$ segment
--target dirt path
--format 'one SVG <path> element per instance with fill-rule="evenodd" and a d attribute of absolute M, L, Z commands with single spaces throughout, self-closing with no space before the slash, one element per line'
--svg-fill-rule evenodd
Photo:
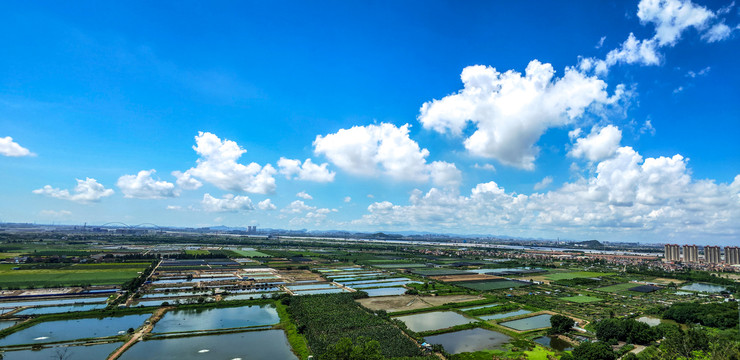
<path fill-rule="evenodd" d="M 132 346 L 142 338 L 146 334 L 150 333 L 157 321 L 161 319 L 165 312 L 174 308 L 170 307 L 165 307 L 156 309 L 150 318 L 149 318 L 148 322 L 132 335 L 131 338 L 108 357 L 107 360 L 114 360 L 119 358 L 126 350 Z"/>

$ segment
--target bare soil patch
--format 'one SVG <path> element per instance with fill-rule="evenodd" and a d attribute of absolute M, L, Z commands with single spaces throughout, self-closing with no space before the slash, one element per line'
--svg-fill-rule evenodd
<path fill-rule="evenodd" d="M 448 303 L 453 303 L 470 301 L 482 299 L 483 297 L 472 295 L 427 296 L 401 295 L 400 296 L 376 297 L 362 299 L 356 300 L 362 305 L 372 310 L 383 310 L 391 312 L 420 309 L 442 305 Z"/>

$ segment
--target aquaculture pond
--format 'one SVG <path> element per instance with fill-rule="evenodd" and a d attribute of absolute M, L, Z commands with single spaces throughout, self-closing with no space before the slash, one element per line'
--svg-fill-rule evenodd
<path fill-rule="evenodd" d="M 347 290 L 334 287 L 336 288 L 331 289 L 327 289 L 307 290 L 294 291 L 292 292 L 296 295 L 306 295 L 325 294 L 336 293 L 347 292 Z"/>
<path fill-rule="evenodd" d="M 485 308 L 498 306 L 501 304 L 493 303 L 495 304 L 490 304 L 478 306 L 462 308 L 458 309 L 462 311 L 467 311 Z"/>
<path fill-rule="evenodd" d="M 548 336 L 544 336 L 534 339 L 535 342 L 539 344 L 553 349 L 557 351 L 566 351 L 573 350 L 573 346 L 568 342 L 556 337 Z"/>
<path fill-rule="evenodd" d="M 5 302 L 0 303 L 0 308 L 11 308 L 25 306 L 33 306 L 56 305 L 65 305 L 79 303 L 93 303 L 97 302 L 101 303 L 106 301 L 108 297 L 96 297 L 92 298 L 86 298 L 58 299 L 27 301 Z"/>
<path fill-rule="evenodd" d="M 502 319 L 526 314 L 531 313 L 531 311 L 525 310 L 519 310 L 515 311 L 488 315 L 479 316 L 477 317 L 483 320 L 489 320 Z"/>
<path fill-rule="evenodd" d="M 679 289 L 681 290 L 701 292 L 716 293 L 726 290 L 726 287 L 722 286 L 703 283 L 691 283 L 693 284 L 683 286 Z"/>
<path fill-rule="evenodd" d="M 493 349 L 501 349 L 501 346 L 509 342 L 511 337 L 495 331 L 478 328 L 459 331 L 425 337 L 426 342 L 433 344 L 441 344 L 447 352 L 454 354 L 465 352 L 472 352 Z"/>
<path fill-rule="evenodd" d="M 519 331 L 526 331 L 535 329 L 546 328 L 550 327 L 550 321 L 551 315 L 547 314 L 541 314 L 543 315 L 538 315 L 521 319 L 504 322 L 499 324 Z"/>
<path fill-rule="evenodd" d="M 316 284 L 296 285 L 286 286 L 288 289 L 293 290 L 299 290 L 320 289 L 336 289 L 337 287 L 331 284 L 323 283 L 318 283 L 320 284 Z"/>
<path fill-rule="evenodd" d="M 114 336 L 131 328 L 136 328 L 142 325 L 145 320 L 149 318 L 150 314 L 142 314 L 138 315 L 130 315 L 119 317 L 95 318 L 53 321 L 40 323 L 26 329 L 11 334 L 1 339 L 0 340 L 0 346 L 66 341 L 87 338 Z"/>
<path fill-rule="evenodd" d="M 407 289 L 400 287 L 391 287 L 387 288 L 365 289 L 361 290 L 364 291 L 371 297 L 386 296 L 401 295 L 405 293 Z"/>
<path fill-rule="evenodd" d="M 644 323 L 652 327 L 657 326 L 661 323 L 661 319 L 646 316 L 642 316 L 642 317 L 637 318 L 636 321 Z"/>
<path fill-rule="evenodd" d="M 377 287 L 387 287 L 402 286 L 411 283 L 418 283 L 420 282 L 412 281 L 401 281 L 397 282 L 393 282 L 373 283 L 365 284 L 349 285 L 345 285 L 355 289 L 359 289 Z"/>
<path fill-rule="evenodd" d="M 279 318 L 275 309 L 272 305 L 250 306 L 224 308 L 175 310 L 166 313 L 164 317 L 155 325 L 153 332 L 159 333 L 176 332 L 183 332 L 199 330 L 206 330 L 232 328 L 275 324 L 279 322 Z"/>
<path fill-rule="evenodd" d="M 3 360 L 38 360 L 61 359 L 104 359 L 117 348 L 121 346 L 121 343 L 107 343 L 98 345 L 84 346 L 54 347 L 37 350 L 7 351 L 3 353 Z"/>
<path fill-rule="evenodd" d="M 104 304 L 84 304 L 61 306 L 40 307 L 36 308 L 30 308 L 19 311 L 16 315 L 35 315 L 55 313 L 74 312 L 81 311 L 85 311 L 105 308 L 108 305 Z"/>
<path fill-rule="evenodd" d="M 16 324 L 16 322 L 14 321 L 0 321 L 0 330 L 11 327 L 12 326 Z"/>
<path fill-rule="evenodd" d="M 383 283 L 388 282 L 392 282 L 411 281 L 410 279 L 406 278 L 388 278 L 384 279 L 367 280 L 357 281 L 352 281 L 344 283 L 344 285 L 349 286 L 363 284 Z"/>
<path fill-rule="evenodd" d="M 136 344 L 122 355 L 120 359 L 125 360 L 151 359 L 166 360 L 215 359 L 247 359 L 251 360 L 298 359 L 291 351 L 285 335 L 282 330 L 266 330 L 208 336 L 202 336 L 143 341 Z"/>
<path fill-rule="evenodd" d="M 432 312 L 396 317 L 396 319 L 403 321 L 409 329 L 415 332 L 419 332 L 432 330 L 436 330 L 477 321 L 474 319 L 468 318 L 455 312 L 449 311 L 441 311 L 439 312 Z"/>

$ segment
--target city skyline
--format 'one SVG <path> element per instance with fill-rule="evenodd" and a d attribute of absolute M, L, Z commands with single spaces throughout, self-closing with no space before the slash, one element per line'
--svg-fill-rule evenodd
<path fill-rule="evenodd" d="M 220 5 L 123 3 L 29 4 L 11 1 L 0 5 L 6 55 L 0 59 L 0 181 L 0 221 L 98 225 L 114 221 L 190 227 L 224 226 L 363 231 L 402 231 L 658 243 L 738 245 L 740 232 L 740 102 L 740 74 L 735 63 L 740 53 L 740 8 L 733 1 L 643 1 L 558 4 L 532 4 L 392 2 L 368 4 L 333 2 L 318 4 L 292 3 L 287 11 L 276 4 L 249 2 Z"/>

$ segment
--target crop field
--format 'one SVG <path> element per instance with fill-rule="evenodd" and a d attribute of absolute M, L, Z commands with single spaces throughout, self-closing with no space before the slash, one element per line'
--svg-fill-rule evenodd
<path fill-rule="evenodd" d="M 628 291 L 629 289 L 634 287 L 638 285 L 639 284 L 631 283 L 621 283 L 623 284 L 618 284 L 610 286 L 599 288 L 595 290 L 606 292 L 616 293 L 620 293 Z"/>
<path fill-rule="evenodd" d="M 454 284 L 456 285 L 480 291 L 485 291 L 519 287 L 528 285 L 526 283 L 508 280 L 492 280 L 490 281 L 482 281 L 460 282 Z"/>
<path fill-rule="evenodd" d="M 185 253 L 189 255 L 207 255 L 211 253 L 207 250 L 185 250 Z"/>
<path fill-rule="evenodd" d="M 5 288 L 52 287 L 57 286 L 66 286 L 83 284 L 98 285 L 120 285 L 129 280 L 138 276 L 140 271 L 144 270 L 147 264 L 135 267 L 92 268 L 88 269 L 83 265 L 76 265 L 61 269 L 30 269 L 12 270 L 13 265 L 4 265 L 0 266 L 0 287 Z"/>
<path fill-rule="evenodd" d="M 271 255 L 266 254 L 262 252 L 255 250 L 230 250 L 235 253 L 239 256 L 248 257 L 271 257 Z"/>
<path fill-rule="evenodd" d="M 397 263 L 395 264 L 375 264 L 371 266 L 384 269 L 389 268 L 391 269 L 396 268 L 423 268 L 427 266 L 425 264 L 411 263 Z"/>
<path fill-rule="evenodd" d="M 585 271 L 579 271 L 577 272 L 570 272 L 554 273 L 546 275 L 545 278 L 552 281 L 562 280 L 566 279 L 583 278 L 591 278 L 607 276 L 614 275 L 614 273 L 593 272 Z"/>
<path fill-rule="evenodd" d="M 420 355 L 420 351 L 415 343 L 388 320 L 365 311 L 355 302 L 351 294 L 337 294 L 311 295 L 290 298 L 288 308 L 289 313 L 293 316 L 299 329 L 305 329 L 304 334 L 312 350 L 320 359 L 326 351 L 328 346 L 335 343 L 341 338 L 346 337 L 354 340 L 360 337 L 366 337 L 379 342 L 384 356 L 388 358 Z"/>
<path fill-rule="evenodd" d="M 595 297 L 590 296 L 578 295 L 580 296 L 564 297 L 558 298 L 561 300 L 577 303 L 590 303 L 603 301 L 603 299 Z"/>

